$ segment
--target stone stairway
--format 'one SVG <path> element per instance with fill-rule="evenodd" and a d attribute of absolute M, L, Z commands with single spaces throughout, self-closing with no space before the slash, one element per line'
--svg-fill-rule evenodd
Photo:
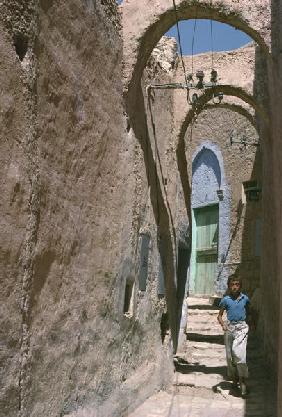
<path fill-rule="evenodd" d="M 182 351 L 175 359 L 175 374 L 172 386 L 168 391 L 156 393 L 128 417 L 253 417 L 276 417 L 275 410 L 275 386 L 274 382 L 264 366 L 263 357 L 260 352 L 256 335 L 250 335 L 248 345 L 248 361 L 250 373 L 249 384 L 249 392 L 246 399 L 241 398 L 239 390 L 232 389 L 230 382 L 225 379 L 226 370 L 225 349 L 223 342 L 223 332 L 216 319 L 219 310 L 211 304 L 208 299 L 200 298 L 188 298 L 187 341 Z"/>

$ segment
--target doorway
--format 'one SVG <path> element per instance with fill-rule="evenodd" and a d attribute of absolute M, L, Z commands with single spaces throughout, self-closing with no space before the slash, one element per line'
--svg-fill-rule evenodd
<path fill-rule="evenodd" d="M 215 290 L 215 284 L 218 260 L 218 244 L 219 206 L 217 204 L 194 209 L 195 226 L 194 229 L 194 237 L 193 242 L 195 246 L 194 254 L 195 258 L 195 264 L 194 293 L 197 295 L 213 295 Z"/>

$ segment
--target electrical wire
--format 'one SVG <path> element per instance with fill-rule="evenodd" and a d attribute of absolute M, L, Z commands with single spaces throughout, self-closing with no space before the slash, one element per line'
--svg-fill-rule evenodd
<path fill-rule="evenodd" d="M 191 51 L 192 55 L 192 62 L 191 67 L 192 65 L 192 74 L 194 74 L 194 50 L 195 38 L 197 27 L 197 18 L 196 19 L 195 17 L 193 30 L 192 43 Z"/>
<path fill-rule="evenodd" d="M 212 63 L 211 70 L 214 70 L 214 50 L 213 33 L 213 21 L 211 18 L 210 22 L 210 26 L 211 42 L 211 61 Z"/>
<path fill-rule="evenodd" d="M 175 0 L 172 0 L 174 9 L 176 25 L 178 42 L 180 55 L 181 59 L 182 67 L 184 75 L 185 82 L 187 89 L 187 98 L 188 104 L 190 104 L 189 93 L 189 87 L 185 64 L 183 56 L 183 52 L 181 38 L 180 30 L 179 25 L 177 8 L 176 5 Z"/>

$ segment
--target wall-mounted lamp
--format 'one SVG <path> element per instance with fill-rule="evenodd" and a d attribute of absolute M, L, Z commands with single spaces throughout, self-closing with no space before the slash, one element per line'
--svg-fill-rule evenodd
<path fill-rule="evenodd" d="M 260 187 L 258 186 L 257 181 L 247 181 L 243 183 L 243 185 L 247 201 L 259 201 L 260 197 L 262 191 Z"/>
<path fill-rule="evenodd" d="M 219 189 L 215 192 L 217 192 L 218 199 L 221 201 L 222 201 L 224 197 L 223 190 L 221 189 Z"/>

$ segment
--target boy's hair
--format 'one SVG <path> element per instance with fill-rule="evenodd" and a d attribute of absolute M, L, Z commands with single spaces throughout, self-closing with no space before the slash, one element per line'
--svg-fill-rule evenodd
<path fill-rule="evenodd" d="M 238 281 L 240 283 L 240 287 L 242 287 L 242 279 L 235 273 L 233 274 L 232 274 L 228 277 L 227 286 L 228 284 L 228 288 L 229 286 L 231 283 L 231 282 Z"/>

